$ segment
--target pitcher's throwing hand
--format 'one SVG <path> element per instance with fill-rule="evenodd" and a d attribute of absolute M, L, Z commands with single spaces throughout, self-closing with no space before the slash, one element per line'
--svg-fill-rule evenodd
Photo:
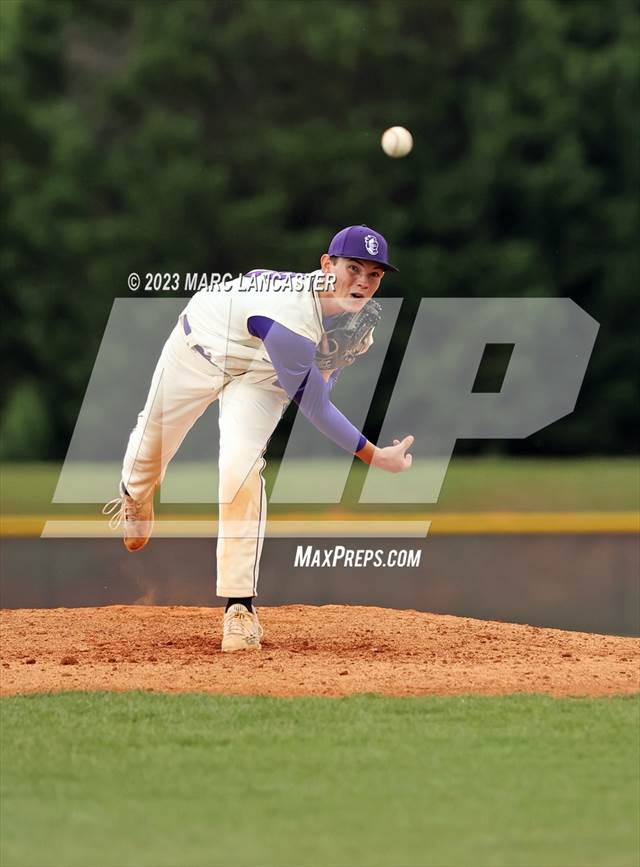
<path fill-rule="evenodd" d="M 394 438 L 393 445 L 383 448 L 376 447 L 371 464 L 375 467 L 393 473 L 398 473 L 409 469 L 412 464 L 412 455 L 406 453 L 414 442 L 414 438 L 411 434 L 400 440 Z"/>

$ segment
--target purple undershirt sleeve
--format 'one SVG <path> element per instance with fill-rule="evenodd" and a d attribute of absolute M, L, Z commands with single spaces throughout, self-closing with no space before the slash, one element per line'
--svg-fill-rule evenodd
<path fill-rule="evenodd" d="M 315 347 L 312 341 L 294 332 L 268 317 L 253 316 L 248 319 L 247 326 L 250 333 L 262 340 L 276 372 L 279 384 L 314 426 L 330 439 L 348 452 L 355 453 L 365 445 L 366 439 L 330 401 L 329 396 L 331 385 L 326 384 L 314 362 Z"/>

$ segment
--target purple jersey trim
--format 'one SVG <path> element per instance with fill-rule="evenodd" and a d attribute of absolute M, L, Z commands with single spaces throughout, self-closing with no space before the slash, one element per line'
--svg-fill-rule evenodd
<path fill-rule="evenodd" d="M 330 402 L 329 395 L 332 384 L 326 384 L 314 362 L 316 347 L 310 339 L 301 336 L 268 317 L 252 315 L 247 322 L 248 332 L 262 340 L 276 372 L 279 384 L 314 426 L 335 443 L 352 454 L 360 450 L 366 443 L 366 437 Z"/>

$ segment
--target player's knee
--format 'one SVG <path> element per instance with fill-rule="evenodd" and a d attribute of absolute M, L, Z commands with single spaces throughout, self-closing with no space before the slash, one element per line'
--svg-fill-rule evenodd
<path fill-rule="evenodd" d="M 219 466 L 219 503 L 232 503 L 242 491 L 253 491 L 263 485 L 260 473 L 261 462 L 256 462 L 248 466 L 243 467 L 236 464 L 228 464 L 221 462 Z"/>

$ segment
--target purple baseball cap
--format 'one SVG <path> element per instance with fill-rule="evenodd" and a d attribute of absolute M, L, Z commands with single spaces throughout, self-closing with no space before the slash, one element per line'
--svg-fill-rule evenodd
<path fill-rule="evenodd" d="M 386 239 L 378 232 L 364 225 L 344 227 L 333 237 L 328 250 L 329 255 L 375 262 L 381 265 L 387 270 L 397 272 L 397 268 L 388 262 L 388 247 Z"/>

